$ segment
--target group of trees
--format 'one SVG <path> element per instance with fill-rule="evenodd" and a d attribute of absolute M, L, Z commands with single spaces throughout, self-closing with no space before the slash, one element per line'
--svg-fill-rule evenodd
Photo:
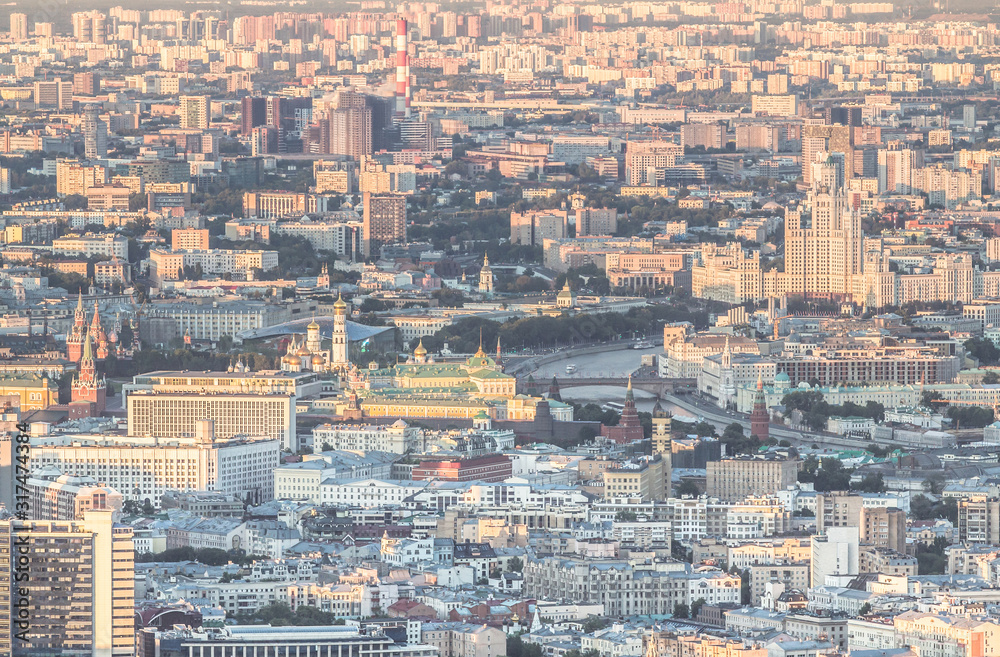
<path fill-rule="evenodd" d="M 510 635 L 506 641 L 506 651 L 507 657 L 543 657 L 542 649 L 540 645 L 523 641 L 520 635 Z"/>
<path fill-rule="evenodd" d="M 943 498 L 933 499 L 927 495 L 919 494 L 911 498 L 910 515 L 913 519 L 920 520 L 927 520 L 946 519 L 950 520 L 954 523 L 958 523 L 958 509 L 956 500 L 953 498 Z"/>
<path fill-rule="evenodd" d="M 950 542 L 946 537 L 936 537 L 931 545 L 919 543 L 917 545 L 916 557 L 918 562 L 918 574 L 925 575 L 945 574 L 948 560 L 945 550 L 949 546 Z"/>
<path fill-rule="evenodd" d="M 943 410 L 944 414 L 954 422 L 956 428 L 975 428 L 984 427 L 992 423 L 995 418 L 994 410 L 988 406 L 951 405 L 945 400 L 937 400 L 934 392 L 925 390 L 920 401 L 922 405 L 939 410 Z M 987 372 L 983 379 L 983 383 L 996 383 L 999 377 L 993 372 Z"/>
<path fill-rule="evenodd" d="M 592 263 L 584 266 L 570 269 L 566 272 L 558 275 L 553 282 L 553 288 L 557 290 L 562 289 L 568 280 L 572 290 L 586 290 L 599 295 L 606 295 L 612 292 L 610 281 L 605 272 Z"/>
<path fill-rule="evenodd" d="M 977 428 L 984 427 L 994 422 L 994 411 L 992 408 L 983 406 L 950 406 L 946 412 L 947 417 L 953 420 L 956 428 Z"/>
<path fill-rule="evenodd" d="M 1000 360 L 1000 349 L 990 340 L 986 338 L 973 338 L 965 341 L 964 346 L 968 354 L 978 359 L 982 365 L 996 365 Z"/>
<path fill-rule="evenodd" d="M 616 426 L 620 420 L 620 413 L 612 409 L 606 409 L 595 403 L 579 404 L 571 403 L 574 409 L 574 419 L 578 421 L 596 421 L 606 426 Z"/>
<path fill-rule="evenodd" d="M 140 373 L 161 370 L 202 370 L 225 371 L 231 363 L 232 355 L 225 353 L 197 351 L 186 348 L 177 348 L 168 350 L 148 349 L 144 348 L 134 353 L 131 359 L 118 359 L 112 352 L 105 361 L 102 367 L 107 376 L 113 378 L 128 378 Z M 244 354 L 243 358 L 244 362 L 252 365 L 252 369 L 269 369 L 274 363 L 274 358 L 263 354 Z"/>
<path fill-rule="evenodd" d="M 677 603 L 674 608 L 673 615 L 674 618 L 683 619 L 696 619 L 702 607 L 707 601 L 703 598 L 698 598 L 691 603 L 690 607 L 685 603 Z"/>
<path fill-rule="evenodd" d="M 727 425 L 720 439 L 726 454 L 733 456 L 743 454 L 752 454 L 757 452 L 763 444 L 761 440 L 755 435 L 746 435 L 743 426 L 736 422 Z M 772 439 L 772 444 L 777 444 L 777 441 Z"/>
<path fill-rule="evenodd" d="M 483 245 L 491 255 L 510 239 L 510 210 L 505 208 L 497 209 L 480 209 L 476 208 L 447 214 L 438 211 L 418 212 L 413 215 L 414 225 L 408 227 L 408 237 L 415 241 L 429 241 L 437 248 L 448 248 L 456 242 L 472 241 Z"/>
<path fill-rule="evenodd" d="M 852 490 L 860 492 L 881 493 L 886 491 L 886 486 L 881 473 L 866 473 L 858 483 L 852 483 L 853 468 L 846 468 L 841 460 L 834 457 L 819 459 L 811 455 L 806 458 L 798 475 L 798 482 L 812 483 L 815 490 L 820 492 L 842 490 Z"/>
<path fill-rule="evenodd" d="M 222 566 L 232 563 L 243 565 L 251 564 L 256 561 L 269 559 L 267 556 L 255 555 L 248 555 L 244 550 L 234 549 L 228 551 L 216 548 L 208 548 L 196 549 L 189 546 L 175 548 L 171 548 L 158 553 L 136 553 L 135 561 L 142 563 L 151 563 L 156 562 L 173 563 L 187 561 L 197 562 L 209 566 Z"/>
<path fill-rule="evenodd" d="M 234 620 L 241 625 L 266 624 L 277 627 L 282 626 L 316 626 L 345 625 L 345 619 L 334 612 L 325 612 L 316 607 L 305 605 L 301 605 L 293 612 L 287 603 L 273 603 L 248 614 L 239 614 L 235 616 Z"/>
<path fill-rule="evenodd" d="M 867 417 L 879 422 L 885 418 L 884 405 L 870 400 L 865 406 L 851 402 L 847 402 L 842 405 L 831 405 L 825 401 L 823 393 L 812 390 L 808 391 L 794 391 L 787 394 L 782 398 L 782 403 L 788 412 L 797 410 L 802 413 L 804 421 L 814 430 L 820 430 L 825 429 L 828 419 L 833 416 L 850 417 Z"/>
<path fill-rule="evenodd" d="M 691 321 L 696 327 L 707 326 L 708 313 L 703 311 L 691 311 L 682 304 L 652 306 L 634 309 L 625 314 L 611 313 L 531 317 L 514 319 L 501 324 L 482 318 L 472 317 L 461 320 L 423 339 L 424 346 L 431 352 L 440 350 L 446 341 L 453 352 L 472 353 L 478 348 L 481 329 L 484 349 L 491 350 L 499 338 L 505 350 L 548 348 L 594 342 L 603 342 L 636 334 L 656 333 L 665 322 Z"/>

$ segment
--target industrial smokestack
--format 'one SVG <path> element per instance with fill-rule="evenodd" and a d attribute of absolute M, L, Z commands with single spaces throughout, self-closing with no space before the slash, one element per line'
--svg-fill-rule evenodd
<path fill-rule="evenodd" d="M 400 18 L 397 22 L 396 47 L 396 117 L 410 117 L 410 96 L 409 67 L 407 47 L 407 21 Z"/>

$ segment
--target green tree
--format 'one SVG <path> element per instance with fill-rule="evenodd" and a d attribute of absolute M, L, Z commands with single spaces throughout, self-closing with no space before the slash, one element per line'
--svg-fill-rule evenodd
<path fill-rule="evenodd" d="M 440 306 L 452 308 L 460 308 L 464 306 L 466 299 L 463 293 L 459 290 L 448 288 L 442 288 L 432 294 L 433 298 L 437 299 Z"/>
<path fill-rule="evenodd" d="M 909 515 L 914 519 L 919 520 L 927 520 L 946 519 L 956 523 L 958 522 L 958 509 L 956 500 L 953 498 L 943 498 L 936 502 L 924 495 L 917 494 L 911 500 L 910 511 Z"/>
<path fill-rule="evenodd" d="M 997 364 L 1000 359 L 1000 350 L 991 340 L 984 338 L 973 338 L 964 342 L 964 346 L 967 352 L 979 360 L 981 364 L 990 365 Z"/>
<path fill-rule="evenodd" d="M 690 610 L 690 617 L 693 619 L 697 618 L 700 611 L 706 602 L 705 598 L 699 598 L 692 602 Z"/>
<path fill-rule="evenodd" d="M 933 495 L 938 496 L 942 493 L 947 480 L 943 474 L 936 473 L 927 477 L 922 483 L 922 487 L 924 491 Z"/>
<path fill-rule="evenodd" d="M 88 205 L 87 197 L 79 194 L 66 195 L 62 200 L 63 204 L 66 210 L 75 210 L 86 209 Z"/>
<path fill-rule="evenodd" d="M 1000 383 L 1000 376 L 998 376 L 997 372 L 991 370 L 985 373 L 982 378 L 982 383 L 988 385 Z"/>
<path fill-rule="evenodd" d="M 916 554 L 919 575 L 929 575 L 944 574 L 947 566 L 947 556 L 945 551 L 950 542 L 944 537 L 937 537 L 931 545 L 918 544 Z"/>
<path fill-rule="evenodd" d="M 511 558 L 508 562 L 508 572 L 522 572 L 523 568 L 523 561 L 519 558 L 515 556 Z"/>
<path fill-rule="evenodd" d="M 379 312 L 387 310 L 388 308 L 384 302 L 380 300 L 371 298 L 366 298 L 362 303 L 359 309 L 361 313 L 368 313 Z"/>
<path fill-rule="evenodd" d="M 637 518 L 636 512 L 629 510 L 621 510 L 616 513 L 615 518 L 615 522 L 635 522 Z"/>
<path fill-rule="evenodd" d="M 686 619 L 690 617 L 690 613 L 688 605 L 685 603 L 677 603 L 674 608 L 673 614 L 673 618 Z"/>
<path fill-rule="evenodd" d="M 584 622 L 582 626 L 582 631 L 587 634 L 591 634 L 608 626 L 609 622 L 606 618 L 595 616 L 589 616 Z"/>
<path fill-rule="evenodd" d="M 701 493 L 701 492 L 696 483 L 690 479 L 683 479 L 679 485 L 677 486 L 676 493 L 679 497 L 689 496 L 694 497 L 698 497 Z"/>
<path fill-rule="evenodd" d="M 992 408 L 983 406 L 950 406 L 947 411 L 946 415 L 955 422 L 956 428 L 979 428 L 984 427 L 990 424 L 994 421 L 994 412 Z"/>
<path fill-rule="evenodd" d="M 726 427 L 722 435 L 721 440 L 726 449 L 726 453 L 733 456 L 744 454 L 752 454 L 757 452 L 761 446 L 761 441 L 755 436 L 746 436 L 742 425 L 734 421 Z"/>
<path fill-rule="evenodd" d="M 507 657 L 542 657 L 542 650 L 540 646 L 524 642 L 520 635 L 512 635 L 507 638 L 506 645 L 506 651 Z"/>
<path fill-rule="evenodd" d="M 229 554 L 224 550 L 216 548 L 206 548 L 198 551 L 197 560 L 201 563 L 211 566 L 222 566 L 228 564 L 231 559 Z"/>
<path fill-rule="evenodd" d="M 859 483 L 852 486 L 853 490 L 870 493 L 883 493 L 887 490 L 882 473 L 867 473 Z"/>
<path fill-rule="evenodd" d="M 844 468 L 843 463 L 837 458 L 826 458 L 819 461 L 811 455 L 803 462 L 803 466 L 798 475 L 798 481 L 805 483 L 813 482 L 815 490 L 822 492 L 837 490 L 850 490 L 850 481 L 853 470 Z"/>
<path fill-rule="evenodd" d="M 695 431 L 698 436 L 710 437 L 718 435 L 714 425 L 706 421 L 700 421 L 695 426 Z"/>

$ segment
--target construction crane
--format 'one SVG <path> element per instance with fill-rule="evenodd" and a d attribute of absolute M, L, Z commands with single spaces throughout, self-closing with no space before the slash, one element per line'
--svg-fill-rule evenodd
<path fill-rule="evenodd" d="M 776 318 L 773 322 L 773 339 L 776 340 L 779 338 L 779 329 L 781 320 L 789 318 L 794 317 L 794 315 L 786 315 L 781 317 Z"/>

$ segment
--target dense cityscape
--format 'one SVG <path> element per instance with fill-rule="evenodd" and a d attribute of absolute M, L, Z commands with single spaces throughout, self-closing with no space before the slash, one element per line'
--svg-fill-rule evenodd
<path fill-rule="evenodd" d="M 902 2 L 493 0 L 390 3 L 386 0 L 168 0 L 158 5 L 14 0 L 0 12 L 0 657 L 998 657 L 1000 649 L 1000 7 L 957 0 Z"/>

